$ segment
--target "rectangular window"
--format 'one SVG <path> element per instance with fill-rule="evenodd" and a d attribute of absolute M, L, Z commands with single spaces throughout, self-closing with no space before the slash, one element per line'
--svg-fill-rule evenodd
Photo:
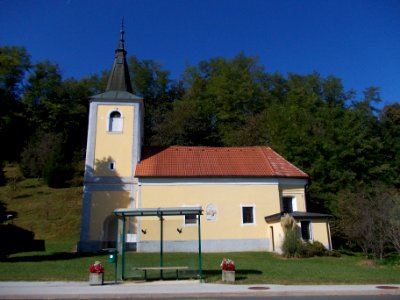
<path fill-rule="evenodd" d="M 254 206 L 242 206 L 242 224 L 254 224 Z"/>
<path fill-rule="evenodd" d="M 185 215 L 185 225 L 193 225 L 197 224 L 197 215 Z"/>
<path fill-rule="evenodd" d="M 301 221 L 301 231 L 302 239 L 306 241 L 311 240 L 311 227 L 310 221 Z"/>
<path fill-rule="evenodd" d="M 293 212 L 293 199 L 295 198 L 291 197 L 283 197 L 282 200 L 283 208 L 283 212 L 285 213 L 289 213 Z"/>

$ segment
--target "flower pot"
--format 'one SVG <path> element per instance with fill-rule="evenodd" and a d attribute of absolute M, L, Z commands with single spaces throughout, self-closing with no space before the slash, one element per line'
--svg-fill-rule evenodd
<path fill-rule="evenodd" d="M 222 281 L 227 282 L 234 282 L 235 280 L 235 271 L 230 271 L 222 270 Z"/>
<path fill-rule="evenodd" d="M 88 273 L 90 274 L 89 279 L 89 284 L 92 285 L 103 285 L 104 281 L 104 273 Z"/>

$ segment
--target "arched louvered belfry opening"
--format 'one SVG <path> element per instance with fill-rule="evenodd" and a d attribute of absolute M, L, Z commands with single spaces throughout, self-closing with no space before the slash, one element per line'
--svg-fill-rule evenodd
<path fill-rule="evenodd" d="M 112 111 L 109 116 L 109 122 L 108 131 L 111 132 L 121 132 L 122 130 L 123 125 L 123 121 L 121 113 L 118 111 Z"/>

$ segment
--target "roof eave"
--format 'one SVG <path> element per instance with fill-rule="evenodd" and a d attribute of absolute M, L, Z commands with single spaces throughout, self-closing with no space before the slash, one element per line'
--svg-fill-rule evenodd
<path fill-rule="evenodd" d="M 306 180 L 310 178 L 307 176 L 277 176 L 255 175 L 206 175 L 192 175 L 190 176 L 182 174 L 183 175 L 141 175 L 135 174 L 135 177 L 140 178 L 259 178 L 263 178 L 284 179 L 302 179 Z"/>
<path fill-rule="evenodd" d="M 296 220 L 300 220 L 319 219 L 325 219 L 325 220 L 333 217 L 332 215 L 319 213 L 305 212 L 300 212 L 297 211 L 289 213 L 282 212 L 264 217 L 264 218 L 267 223 L 271 223 L 279 221 L 287 214 L 291 216 Z"/>
<path fill-rule="evenodd" d="M 101 101 L 139 101 L 137 102 L 143 101 L 143 98 L 126 91 L 110 90 L 112 91 L 108 91 L 90 97 L 90 100 Z"/>

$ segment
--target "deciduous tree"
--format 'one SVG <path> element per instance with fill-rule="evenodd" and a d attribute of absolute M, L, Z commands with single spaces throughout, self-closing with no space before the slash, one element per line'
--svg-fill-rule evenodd
<path fill-rule="evenodd" d="M 387 250 L 396 245 L 396 240 L 392 239 L 393 233 L 399 233 L 398 221 L 400 216 L 398 213 L 400 208 L 398 198 L 400 193 L 394 189 L 377 182 L 372 185 L 361 185 L 351 191 L 342 191 L 337 202 L 336 214 L 339 218 L 339 223 L 344 233 L 350 241 L 354 242 L 360 247 L 366 256 L 371 255 L 378 259 L 382 259 Z"/>
<path fill-rule="evenodd" d="M 25 48 L 14 46 L 5 46 L 0 48 L 0 139 L 3 145 L 7 144 L 7 147 L 0 147 L 0 156 L 2 160 L 16 160 L 23 146 L 27 128 L 23 108 L 20 102 L 21 95 L 24 91 L 24 77 L 31 66 L 30 57 Z"/>

